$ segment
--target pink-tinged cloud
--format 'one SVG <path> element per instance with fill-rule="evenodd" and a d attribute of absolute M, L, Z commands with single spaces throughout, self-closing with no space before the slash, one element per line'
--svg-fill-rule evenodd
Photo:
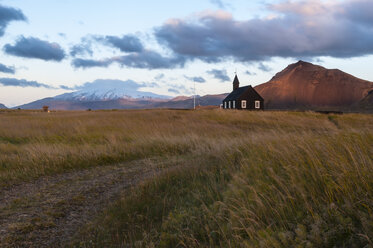
<path fill-rule="evenodd" d="M 306 1 L 286 1 L 276 5 L 268 5 L 269 9 L 273 11 L 271 18 L 259 18 L 242 21 L 235 20 L 229 13 L 220 11 L 205 13 L 197 15 L 197 20 L 183 19 L 173 19 L 155 30 L 155 34 L 159 42 L 173 51 L 176 55 L 185 57 L 190 60 L 199 59 L 208 62 L 216 62 L 228 59 L 245 62 L 266 60 L 275 57 L 317 57 L 321 56 L 342 57 L 353 57 L 373 54 L 373 0 L 359 0 L 339 2 L 331 1 L 308 0 Z"/>

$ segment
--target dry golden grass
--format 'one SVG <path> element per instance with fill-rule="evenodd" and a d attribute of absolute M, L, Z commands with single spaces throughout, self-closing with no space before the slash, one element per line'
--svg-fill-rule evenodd
<path fill-rule="evenodd" d="M 4 185 L 10 185 L 15 182 L 82 168 L 100 166 L 143 158 L 160 157 L 167 161 L 169 157 L 180 156 L 178 168 L 144 183 L 128 192 L 76 237 L 76 246 L 99 247 L 137 246 L 184 247 L 216 246 L 233 247 L 335 247 L 361 247 L 373 245 L 373 116 L 356 114 L 340 115 L 323 115 L 310 112 L 254 112 L 211 110 L 185 111 L 159 110 L 138 110 L 132 111 L 50 112 L 0 112 L 0 182 Z"/>
<path fill-rule="evenodd" d="M 19 179 L 25 180 L 43 175 L 63 172 L 67 170 L 118 162 L 146 156 L 163 155 L 170 153 L 184 153 L 191 149 L 197 152 L 210 147 L 217 149 L 221 146 L 229 146 L 228 142 L 246 142 L 242 137 L 243 131 L 248 138 L 270 138 L 272 132 L 295 129 L 305 131 L 314 129 L 319 132 L 337 129 L 326 118 L 318 116 L 311 122 L 293 113 L 285 117 L 283 113 L 246 113 L 238 112 L 228 113 L 220 111 L 204 111 L 200 112 L 155 110 L 153 111 L 124 111 L 80 112 L 55 112 L 49 113 L 25 111 L 12 111 L 0 112 L 0 176 L 0 184 L 7 184 Z"/>

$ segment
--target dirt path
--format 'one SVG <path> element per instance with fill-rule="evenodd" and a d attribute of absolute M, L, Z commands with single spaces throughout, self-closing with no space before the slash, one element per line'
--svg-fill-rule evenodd
<path fill-rule="evenodd" d="M 83 225 L 96 216 L 125 189 L 135 185 L 144 180 L 153 176 L 161 171 L 153 160 L 148 159 L 135 161 L 118 165 L 99 167 L 47 177 L 41 178 L 31 183 L 25 183 L 6 189 L 0 189 L 0 247 L 63 247 L 79 229 Z"/>

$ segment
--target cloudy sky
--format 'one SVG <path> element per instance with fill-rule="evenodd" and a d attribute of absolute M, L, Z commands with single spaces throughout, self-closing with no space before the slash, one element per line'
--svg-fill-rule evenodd
<path fill-rule="evenodd" d="M 68 92 L 84 84 L 98 79 L 129 80 L 139 85 L 143 90 L 165 95 L 191 95 L 194 82 L 199 95 L 222 93 L 231 91 L 231 81 L 236 70 L 242 84 L 256 85 L 267 81 L 276 73 L 288 65 L 301 59 L 319 64 L 329 68 L 338 68 L 363 79 L 373 81 L 373 0 L 197 0 L 179 1 L 161 0 L 157 1 L 141 0 L 134 1 L 118 0 L 0 0 L 0 102 L 9 106 L 14 106 L 42 98 Z"/>

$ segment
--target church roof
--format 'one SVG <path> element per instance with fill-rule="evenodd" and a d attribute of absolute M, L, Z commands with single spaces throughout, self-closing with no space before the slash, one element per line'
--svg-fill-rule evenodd
<path fill-rule="evenodd" d="M 230 101 L 235 100 L 241 96 L 248 88 L 250 86 L 246 86 L 244 87 L 240 87 L 230 93 L 223 101 Z"/>
<path fill-rule="evenodd" d="M 249 97 L 255 99 L 259 99 L 263 100 L 263 99 L 256 91 L 252 86 L 243 86 L 245 87 L 240 87 L 230 93 L 223 101 L 234 101 L 241 97 L 245 92 L 248 92 Z"/>

